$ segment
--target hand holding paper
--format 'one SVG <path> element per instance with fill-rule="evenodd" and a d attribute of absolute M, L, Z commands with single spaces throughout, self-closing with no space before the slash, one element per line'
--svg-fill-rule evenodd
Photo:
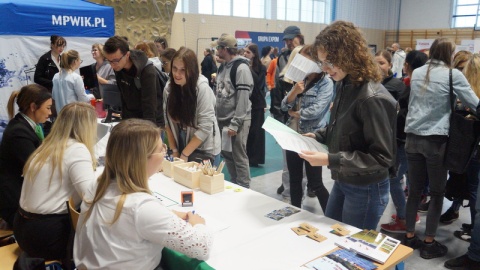
<path fill-rule="evenodd" d="M 301 151 L 303 152 L 299 153 L 299 156 L 307 161 L 313 166 L 328 166 L 329 164 L 328 158 L 328 154 L 314 151 Z"/>
<path fill-rule="evenodd" d="M 306 150 L 311 151 L 324 153 L 328 153 L 326 146 L 319 143 L 313 138 L 301 135 L 280 122 L 271 117 L 267 117 L 262 127 L 263 128 L 272 135 L 283 149 L 293 151 L 299 153 Z"/>

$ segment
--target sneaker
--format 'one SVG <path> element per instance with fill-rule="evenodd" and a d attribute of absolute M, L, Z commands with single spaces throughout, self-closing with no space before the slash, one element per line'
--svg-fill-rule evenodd
<path fill-rule="evenodd" d="M 480 269 L 480 262 L 474 261 L 469 258 L 467 254 L 466 254 L 459 257 L 449 260 L 444 263 L 444 267 L 449 269 L 460 270 L 473 270 Z"/>
<path fill-rule="evenodd" d="M 411 238 L 407 238 L 407 237 L 405 234 L 403 241 L 402 239 L 402 244 L 409 247 L 413 249 L 417 249 L 423 247 L 424 242 L 419 239 L 415 234 L 415 236 Z"/>
<path fill-rule="evenodd" d="M 422 201 L 417 211 L 421 213 L 425 213 L 428 212 L 428 211 L 430 200 L 428 202 L 424 202 Z"/>
<path fill-rule="evenodd" d="M 406 227 L 404 223 L 400 222 L 400 220 L 398 219 L 396 219 L 391 222 L 386 224 L 381 224 L 381 229 L 388 232 L 395 233 L 405 233 L 406 231 Z"/>
<path fill-rule="evenodd" d="M 281 195 L 283 196 L 282 197 L 281 201 L 287 203 L 287 204 L 291 204 L 291 198 L 286 196 Z"/>
<path fill-rule="evenodd" d="M 434 239 L 433 242 L 429 243 L 424 242 L 423 245 L 420 249 L 420 256 L 425 259 L 429 259 L 446 256 L 445 255 L 449 249 Z"/>
<path fill-rule="evenodd" d="M 316 197 L 316 195 L 315 191 L 311 190 L 312 189 L 307 188 L 307 196 L 312 198 Z"/>
<path fill-rule="evenodd" d="M 285 190 L 283 184 L 277 189 L 277 194 L 280 194 Z"/>
<path fill-rule="evenodd" d="M 416 216 L 416 222 L 417 224 L 420 223 L 420 218 L 418 214 Z M 396 214 L 392 214 L 391 218 L 394 220 L 398 219 L 397 218 L 397 215 Z"/>
<path fill-rule="evenodd" d="M 453 208 L 449 208 L 445 213 L 441 215 L 440 220 L 440 222 L 446 224 L 450 224 L 452 223 L 459 218 L 459 212 L 455 212 Z"/>
<path fill-rule="evenodd" d="M 454 231 L 454 236 L 459 239 L 468 242 L 470 242 L 471 238 L 471 230 L 461 230 L 457 231 Z"/>

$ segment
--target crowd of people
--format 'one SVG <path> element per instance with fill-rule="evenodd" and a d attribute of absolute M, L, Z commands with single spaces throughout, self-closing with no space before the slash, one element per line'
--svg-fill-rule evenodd
<path fill-rule="evenodd" d="M 83 62 L 76 50 L 64 51 L 68 41 L 59 36 L 51 36 L 51 49 L 39 59 L 33 83 L 12 94 L 8 104 L 10 120 L 0 145 L 0 216 L 13 229 L 19 246 L 30 257 L 61 261 L 68 270 L 73 259 L 78 269 L 121 268 L 158 269 L 164 246 L 198 259 L 208 259 L 214 236 L 201 216 L 192 212 L 171 211 L 152 195 L 147 179 L 159 171 L 167 151 L 182 160 L 209 159 L 215 166 L 224 160 L 232 182 L 249 189 L 251 183 L 250 168 L 265 164 L 265 132 L 262 127 L 267 109 L 266 96 L 270 96 L 270 115 L 299 133 L 328 145 L 328 153 L 304 150 L 300 153 L 283 150 L 282 184 L 277 191 L 285 201 L 301 209 L 304 195 L 317 198 L 326 217 L 360 228 L 376 230 L 391 196 L 396 209 L 391 222 L 379 225 L 382 231 L 404 234 L 403 244 L 418 250 L 423 259 L 444 257 L 449 248 L 435 240 L 439 223 L 451 223 L 456 219 L 463 201 L 459 199 L 442 216 L 442 209 L 448 172 L 443 163 L 448 136 L 450 109 L 449 99 L 450 77 L 457 100 L 456 109 L 476 117 L 480 93 L 480 55 L 461 51 L 454 56 L 455 44 L 444 37 L 436 39 L 427 54 L 416 50 L 404 51 L 399 44 L 373 54 L 360 30 L 350 22 L 336 21 L 326 27 L 317 35 L 313 44 L 305 44 L 305 38 L 297 26 L 289 26 L 283 31 L 285 48 L 260 47 L 252 42 L 241 49 L 232 35 L 224 34 L 204 51 L 204 59 L 199 65 L 196 53 L 187 47 L 169 48 L 165 37 L 138 43 L 132 49 L 125 37 L 113 36 L 103 44 L 92 44 L 92 69 L 97 76 L 97 85 L 87 95 L 82 77 L 75 72 Z M 478 156 L 473 156 L 466 171 L 471 219 L 455 236 L 472 242 L 466 255 L 444 262 L 448 269 L 480 269 L 480 233 L 480 201 L 476 200 L 480 169 Z M 102 96 L 102 85 L 116 84 L 121 100 L 121 122 L 112 129 L 107 145 L 103 173 L 96 179 L 97 160 L 94 151 L 96 139 L 97 115 L 89 101 Z M 297 82 L 285 76 L 291 64 L 298 56 L 315 71 Z M 82 212 L 75 231 L 71 228 L 66 203 L 70 198 Z M 415 229 L 421 204 L 427 214 L 423 241 Z M 325 187 L 322 177 L 323 166 L 330 170 L 334 184 L 330 191 Z M 14 115 L 14 102 L 18 105 L 18 113 Z"/>

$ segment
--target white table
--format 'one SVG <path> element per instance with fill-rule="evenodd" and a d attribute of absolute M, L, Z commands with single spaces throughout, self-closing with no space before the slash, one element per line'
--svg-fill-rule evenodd
<path fill-rule="evenodd" d="M 265 217 L 266 214 L 290 205 L 262 194 L 230 183 L 225 181 L 226 186 L 234 187 L 223 192 L 211 195 L 204 193 L 199 190 L 194 190 L 194 207 L 183 207 L 179 204 L 169 207 L 181 211 L 189 211 L 194 210 L 206 219 L 207 226 L 211 225 L 215 232 L 215 238 L 210 257 L 206 262 L 215 269 L 226 269 L 230 270 L 241 269 L 298 269 L 307 262 L 330 251 L 336 247 L 334 241 L 339 237 L 330 233 L 330 226 L 338 222 L 320 215 L 314 214 L 304 210 L 278 221 Z M 180 193 L 191 189 L 180 185 L 159 172 L 149 180 L 150 189 L 180 203 Z M 304 236 L 297 236 L 290 228 L 297 227 L 303 222 L 308 222 L 319 229 L 318 233 L 328 238 L 328 239 L 320 243 Z M 412 254 L 412 250 L 404 246 L 400 246 L 392 257 L 399 253 L 395 259 L 391 258 L 381 269 L 392 267 Z M 360 231 L 356 227 L 345 225 L 351 232 Z M 241 192 L 234 192 L 235 188 L 241 188 Z"/>

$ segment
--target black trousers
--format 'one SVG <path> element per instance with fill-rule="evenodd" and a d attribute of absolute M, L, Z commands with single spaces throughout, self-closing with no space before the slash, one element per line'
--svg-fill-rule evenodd
<path fill-rule="evenodd" d="M 14 221 L 14 235 L 21 249 L 27 253 L 29 257 L 42 258 L 46 260 L 62 260 L 66 258 L 68 253 L 70 238 L 73 234 L 68 214 L 60 214 L 42 215 L 29 213 L 20 208 L 18 209 Z"/>
<path fill-rule="evenodd" d="M 249 159 L 249 163 L 257 165 L 260 164 L 265 164 L 265 131 L 262 127 L 265 118 L 264 115 L 264 109 L 252 109 L 251 114 L 251 124 L 247 140 L 246 149 L 247 147 L 247 155 Z"/>
<path fill-rule="evenodd" d="M 324 213 L 325 211 L 329 196 L 329 192 L 325 187 L 322 180 L 322 166 L 311 166 L 310 163 L 301 158 L 296 152 L 286 150 L 286 158 L 287 166 L 289 171 L 290 185 L 291 203 L 295 206 L 301 208 L 301 203 L 303 195 L 302 183 L 303 175 L 303 168 L 304 164 L 307 178 L 307 186 L 309 189 L 314 191 L 322 209 Z"/>

